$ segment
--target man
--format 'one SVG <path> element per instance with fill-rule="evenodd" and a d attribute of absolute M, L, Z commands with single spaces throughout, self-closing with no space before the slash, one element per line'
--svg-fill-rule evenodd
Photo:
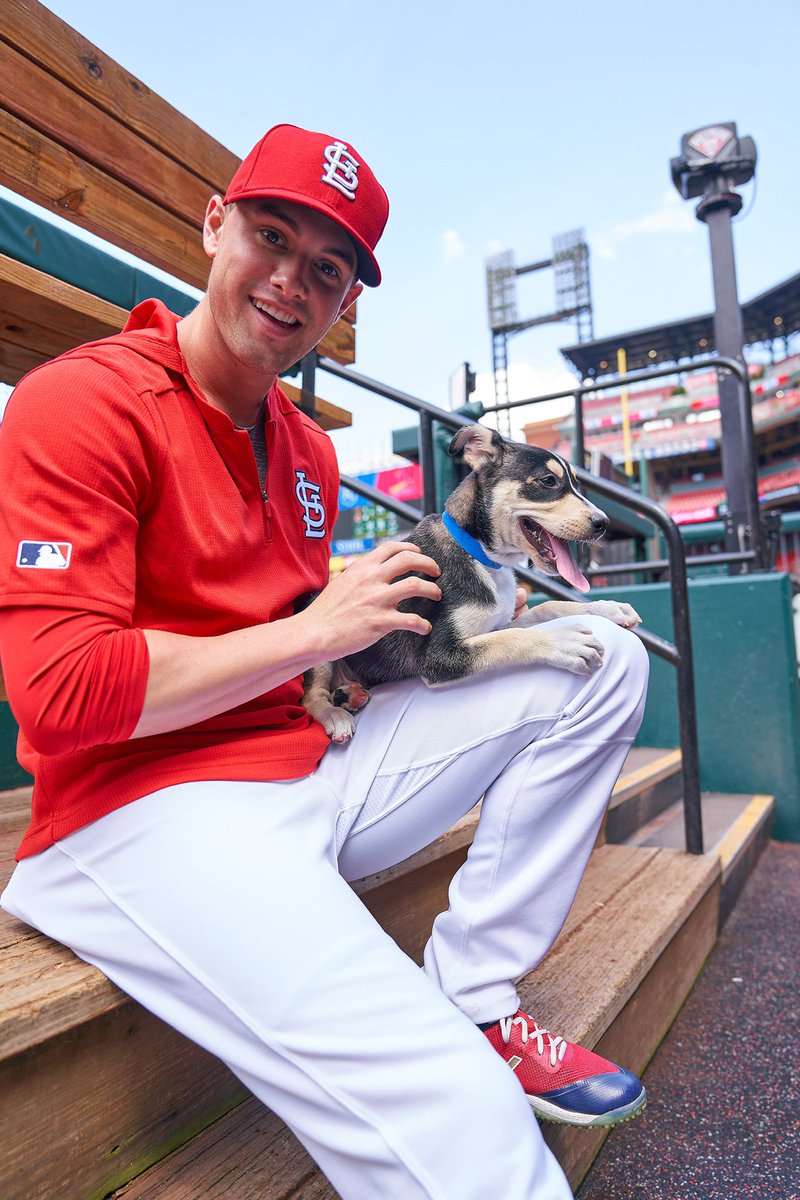
<path fill-rule="evenodd" d="M 586 618 L 605 649 L 604 667 L 591 676 L 528 667 L 430 692 L 416 680 L 376 690 L 351 748 L 333 747 L 301 706 L 301 673 L 313 664 L 356 651 L 397 627 L 427 635 L 429 623 L 396 607 L 403 597 L 439 598 L 436 564 L 408 543 L 386 543 L 326 585 L 338 479 L 331 443 L 280 391 L 275 377 L 314 346 L 363 289 L 381 282 L 374 250 L 389 215 L 385 194 L 360 154 L 341 140 L 283 125 L 270 130 L 207 209 L 203 240 L 212 265 L 207 294 L 182 322 L 151 300 L 135 309 L 122 335 L 71 352 L 27 376 L 11 398 L 0 439 L 6 489 L 0 521 L 0 640 L 8 693 L 21 728 L 19 759 L 36 775 L 32 817 L 3 903 L 10 912 L 68 945 L 155 1013 L 216 1054 L 295 1131 L 344 1198 L 565 1200 L 570 1188 L 542 1140 L 531 1109 L 564 1122 L 612 1124 L 642 1110 L 645 1090 L 634 1076 L 542 1029 L 519 1008 L 514 982 L 549 949 L 570 907 L 615 779 L 641 719 L 648 660 L 636 637 L 605 620 Z M 483 796 L 482 814 L 469 859 L 452 883 L 449 910 L 436 919 L 421 972 L 378 927 L 346 882 L 398 862 L 436 837 Z M 303 609 L 297 599 L 317 590 L 320 596 Z"/>

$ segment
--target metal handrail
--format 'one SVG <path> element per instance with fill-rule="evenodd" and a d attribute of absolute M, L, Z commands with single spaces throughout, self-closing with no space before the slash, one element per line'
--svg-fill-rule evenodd
<path fill-rule="evenodd" d="M 593 475 L 578 465 L 575 475 L 596 492 L 646 517 L 664 534 L 670 574 L 674 644 L 643 628 L 634 631 L 647 649 L 676 667 L 679 731 L 682 755 L 684 821 L 687 852 L 703 854 L 698 735 L 685 552 L 678 526 L 659 505 L 612 482 Z M 342 475 L 342 483 L 353 491 L 412 522 L 436 508 L 433 439 L 433 421 L 453 430 L 474 423 L 470 418 L 438 408 L 425 401 L 325 359 L 315 357 L 311 371 L 304 370 L 304 386 L 313 396 L 313 379 L 308 379 L 315 367 L 417 412 L 420 420 L 419 451 L 423 483 L 423 509 L 419 510 L 385 495 L 359 480 Z M 567 600 L 582 599 L 577 592 L 537 572 L 520 568 L 516 573 L 548 596 Z M 539 399 L 553 399 L 576 396 L 576 424 L 582 429 L 580 398 L 586 392 L 612 384 L 585 386 Z M 675 372 L 658 369 L 652 373 L 640 372 L 625 377 L 627 383 Z M 707 362 L 739 372 L 739 364 L 732 360 L 716 358 Z M 518 407 L 524 401 L 497 407 Z"/>

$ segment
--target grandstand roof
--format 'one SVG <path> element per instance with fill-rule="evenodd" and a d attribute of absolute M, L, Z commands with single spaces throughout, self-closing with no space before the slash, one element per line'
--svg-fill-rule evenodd
<path fill-rule="evenodd" d="M 632 371 L 673 363 L 714 353 L 715 349 L 713 314 L 709 313 L 668 324 L 632 331 L 563 348 L 560 352 L 583 379 L 617 374 L 617 349 L 626 350 L 627 370 Z M 787 338 L 800 329 L 800 272 L 742 305 L 745 345 L 772 341 L 778 338 Z"/>

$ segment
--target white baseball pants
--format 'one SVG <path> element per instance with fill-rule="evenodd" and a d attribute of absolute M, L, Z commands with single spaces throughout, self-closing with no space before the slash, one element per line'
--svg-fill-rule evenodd
<path fill-rule="evenodd" d="M 571 1190 L 544 1140 L 516 1079 L 474 1024 L 511 1014 L 518 1006 L 514 981 L 536 964 L 556 938 L 573 900 L 616 778 L 642 718 L 648 659 L 637 637 L 602 618 L 582 617 L 606 645 L 605 665 L 590 677 L 542 666 L 514 669 L 431 690 L 415 681 L 376 689 L 349 748 L 332 747 L 313 776 L 285 783 L 212 781 L 169 787 L 113 812 L 18 866 L 1 901 L 7 910 L 75 950 L 150 1010 L 225 1061 L 250 1089 L 291 1127 L 345 1200 L 567 1200 Z M 384 933 L 346 882 L 400 861 L 434 839 L 484 795 L 475 841 L 450 890 L 450 906 L 434 923 L 422 971 Z"/>

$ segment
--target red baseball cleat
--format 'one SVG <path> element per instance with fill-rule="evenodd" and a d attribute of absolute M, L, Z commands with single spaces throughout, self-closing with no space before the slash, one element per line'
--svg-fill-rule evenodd
<path fill-rule="evenodd" d="M 544 1120 L 580 1126 L 612 1126 L 638 1116 L 646 1106 L 647 1099 L 645 1087 L 635 1075 L 594 1053 L 549 1032 L 520 1009 L 516 1014 L 482 1028 L 489 1041 L 516 1074 L 536 1114 Z"/>

